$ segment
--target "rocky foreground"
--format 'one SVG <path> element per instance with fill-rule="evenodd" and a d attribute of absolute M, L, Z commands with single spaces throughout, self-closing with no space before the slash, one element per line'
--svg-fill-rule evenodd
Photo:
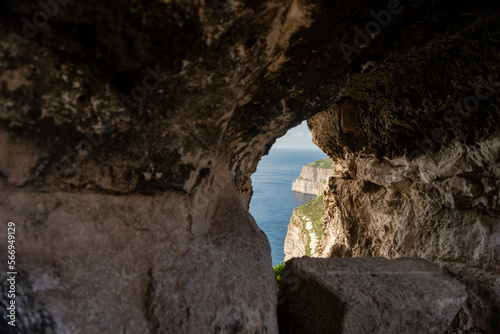
<path fill-rule="evenodd" d="M 327 262 L 357 257 L 419 257 L 446 270 L 454 279 L 438 276 L 437 283 L 460 303 L 466 286 L 466 308 L 448 325 L 457 330 L 476 328 L 488 333 L 500 333 L 500 78 L 500 2 L 496 0 L 330 1 L 286 0 L 282 1 L 124 0 L 107 1 L 19 0 L 0 3 L 0 250 L 8 250 L 8 222 L 15 223 L 16 308 L 14 329 L 0 316 L 0 331 L 20 333 L 278 333 L 276 283 L 272 272 L 269 242 L 247 210 L 252 194 L 251 174 L 276 140 L 306 119 L 315 143 L 337 163 L 323 198 L 326 211 L 323 236 L 317 249 L 319 257 L 344 259 L 307 259 L 303 261 L 327 261 L 316 268 L 327 271 Z M 406 298 L 428 301 L 422 310 L 441 311 L 429 294 L 434 289 L 395 287 L 366 300 L 378 312 L 375 320 L 365 316 L 367 330 L 392 318 L 405 319 L 401 306 L 411 306 Z M 411 313 L 424 332 L 443 329 L 456 305 L 452 303 L 439 321 L 425 323 L 428 313 Z M 0 275 L 2 313 L 10 303 L 7 263 L 2 260 Z M 330 279 L 319 271 L 316 278 L 300 286 L 314 296 L 317 282 L 333 297 Z M 335 313 L 323 308 L 324 321 L 340 326 L 351 317 L 332 323 Z M 317 308 L 322 299 L 309 298 L 302 309 Z M 391 300 L 387 314 L 374 302 Z"/>
<path fill-rule="evenodd" d="M 283 272 L 280 288 L 278 312 L 280 323 L 280 333 L 347 333 L 351 334 L 366 333 L 397 333 L 418 334 L 423 332 L 431 334 L 443 334 L 466 307 L 467 294 L 465 285 L 440 269 L 438 265 L 416 258 L 401 258 L 394 260 L 375 257 L 350 259 L 326 259 L 296 258 L 288 261 Z"/>

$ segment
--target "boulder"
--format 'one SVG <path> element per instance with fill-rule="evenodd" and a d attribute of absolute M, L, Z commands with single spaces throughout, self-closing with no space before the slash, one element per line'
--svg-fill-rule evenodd
<path fill-rule="evenodd" d="M 331 333 L 353 334 L 372 333 L 444 333 L 451 325 L 463 307 L 468 295 L 464 285 L 440 269 L 438 265 L 419 258 L 400 258 L 392 260 L 380 257 L 362 258 L 323 259 L 302 257 L 292 259 L 286 263 L 280 286 L 278 315 L 280 324 L 280 333 L 322 334 Z"/>

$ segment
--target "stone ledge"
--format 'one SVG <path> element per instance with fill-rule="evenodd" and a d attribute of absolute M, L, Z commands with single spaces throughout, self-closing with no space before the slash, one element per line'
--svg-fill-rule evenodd
<path fill-rule="evenodd" d="M 464 285 L 441 270 L 438 265 L 418 258 L 402 258 L 391 260 L 384 258 L 363 258 L 323 259 L 302 257 L 288 261 L 284 270 L 280 287 L 278 315 L 280 324 L 280 333 L 357 333 L 444 333 L 451 324 L 464 305 L 467 295 Z"/>

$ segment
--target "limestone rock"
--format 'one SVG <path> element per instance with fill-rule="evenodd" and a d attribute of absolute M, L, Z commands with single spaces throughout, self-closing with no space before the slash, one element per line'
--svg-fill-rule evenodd
<path fill-rule="evenodd" d="M 353 76 L 339 103 L 311 118 L 308 122 L 314 140 L 334 161 L 335 177 L 331 177 L 323 198 L 326 212 L 324 234 L 319 247 L 318 257 L 344 257 L 381 256 L 389 258 L 416 256 L 438 263 L 463 281 L 471 291 L 468 310 L 459 317 L 461 329 L 478 328 L 483 332 L 500 332 L 500 289 L 497 281 L 500 276 L 500 186 L 500 89 L 498 68 L 499 56 L 496 41 L 500 38 L 500 16 L 496 13 L 470 22 L 469 29 L 454 28 L 453 38 L 430 43 L 426 47 L 413 49 L 406 58 L 400 54 L 384 60 L 368 62 L 365 70 Z M 481 51 L 473 57 L 475 46 L 481 44 Z M 453 57 L 458 52 L 465 57 Z M 480 30 L 483 37 L 476 35 Z M 492 56 L 481 57 L 485 53 Z"/>
<path fill-rule="evenodd" d="M 186 218 L 185 201 L 178 193 L 169 193 L 156 197 L 133 195 L 124 197 L 102 194 L 71 194 L 60 192 L 27 194 L 18 189 L 0 190 L 0 220 L 16 222 L 18 282 L 25 288 L 18 292 L 17 300 L 22 298 L 43 302 L 43 309 L 30 303 L 18 304 L 18 319 L 29 325 L 20 326 L 22 333 L 44 333 L 42 324 L 49 330 L 59 333 L 93 333 L 97 327 L 101 333 L 113 333 L 121 330 L 125 333 L 203 333 L 209 331 L 231 333 L 244 331 L 266 333 L 277 333 L 274 316 L 276 291 L 272 276 L 269 244 L 265 236 L 241 204 L 236 193 L 231 196 L 221 195 L 218 207 L 215 211 L 202 213 L 212 222 L 208 228 L 204 217 Z M 0 233 L 3 248 L 7 239 L 6 229 Z M 255 284 L 255 276 L 262 276 L 262 283 Z M 234 217 L 238 217 L 239 224 L 231 227 Z M 4 270 L 0 275 L 3 283 L 6 279 Z M 218 291 L 215 296 L 207 291 Z"/>
<path fill-rule="evenodd" d="M 285 262 L 291 258 L 304 256 L 306 254 L 306 250 L 305 246 L 308 241 L 307 237 L 304 233 L 303 221 L 294 212 L 289 222 L 286 237 L 284 243 Z"/>
<path fill-rule="evenodd" d="M 482 320 L 486 327 L 499 331 L 492 318 L 498 304 L 484 284 L 498 275 L 498 83 L 499 1 L 459 2 L 417 0 L 400 4 L 390 23 L 347 59 L 340 45 L 354 43 L 357 25 L 363 29 L 386 6 L 379 1 L 276 1 L 126 0 L 106 1 L 0 1 L 0 225 L 13 220 L 19 228 L 17 262 L 23 288 L 18 289 L 23 332 L 142 333 L 276 333 L 276 289 L 268 242 L 247 211 L 252 194 L 251 175 L 277 139 L 307 118 L 316 143 L 334 159 L 345 186 L 328 194 L 329 210 L 341 218 L 335 254 L 413 254 L 443 262 L 475 291 L 476 305 L 488 310 Z M 481 104 L 470 114 L 452 106 L 475 93 L 480 76 L 490 82 L 478 89 Z M 0 229 L 0 249 L 6 249 L 6 228 Z M 433 154 L 443 146 L 452 147 L 442 158 Z M 401 161 L 419 156 L 408 171 Z M 453 161 L 471 160 L 465 170 Z M 358 190 L 369 197 L 348 196 Z M 9 301 L 1 294 L 2 305 Z"/>
<path fill-rule="evenodd" d="M 214 9 L 215 1 L 131 1 L 19 1 L 1 1 L 0 5 L 0 223 L 12 221 L 18 226 L 17 263 L 24 289 L 19 289 L 17 299 L 25 301 L 17 314 L 24 333 L 50 332 L 58 333 L 276 333 L 276 286 L 272 271 L 269 242 L 247 211 L 252 192 L 251 177 L 260 159 L 287 130 L 335 102 L 349 78 L 342 68 L 318 78 L 316 65 L 308 65 L 290 82 L 290 70 L 304 65 L 304 55 L 290 57 L 286 51 L 298 38 L 308 42 L 318 31 L 308 31 L 316 15 L 322 15 L 324 4 L 316 5 L 294 0 L 253 2 L 230 1 Z M 0 249 L 7 249 L 7 229 L 0 228 Z M 5 262 L 1 262 L 1 286 L 5 288 Z M 2 294 L 2 306 L 10 301 Z M 7 326 L 0 316 L 0 329 Z"/>
<path fill-rule="evenodd" d="M 319 196 L 312 200 L 295 209 L 290 220 L 284 244 L 285 260 L 286 261 L 294 257 L 300 257 L 305 255 L 314 257 L 318 255 L 319 247 L 323 233 L 325 212 L 323 205 L 323 196 Z"/>
<path fill-rule="evenodd" d="M 416 258 L 400 258 L 393 260 L 381 258 L 317 259 L 303 257 L 288 261 L 283 272 L 280 293 L 279 315 L 280 319 L 280 333 L 326 334 L 331 333 L 345 334 L 382 333 L 406 333 L 410 334 L 431 333 L 440 334 L 445 332 L 451 325 L 466 302 L 467 294 L 464 285 L 441 270 L 438 265 Z"/>
<path fill-rule="evenodd" d="M 293 181 L 292 186 L 292 191 L 304 193 L 314 195 L 318 195 L 318 189 L 320 189 L 324 180 L 330 175 L 332 175 L 333 170 L 324 168 L 312 167 L 304 166 L 301 171 L 300 175 L 297 179 Z"/>

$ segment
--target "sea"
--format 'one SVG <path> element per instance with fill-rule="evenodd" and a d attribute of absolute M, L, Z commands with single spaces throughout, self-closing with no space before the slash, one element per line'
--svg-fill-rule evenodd
<path fill-rule="evenodd" d="M 254 193 L 250 203 L 250 212 L 256 221 L 261 230 L 265 232 L 271 245 L 272 259 L 273 266 L 282 262 L 285 256 L 284 251 L 284 241 L 286 236 L 288 224 L 292 215 L 294 209 L 315 198 L 315 196 L 291 191 L 292 183 L 300 174 L 302 167 L 311 162 L 328 157 L 320 149 L 298 149 L 272 148 L 269 154 L 261 159 L 256 171 L 252 176 L 253 189 Z"/>

